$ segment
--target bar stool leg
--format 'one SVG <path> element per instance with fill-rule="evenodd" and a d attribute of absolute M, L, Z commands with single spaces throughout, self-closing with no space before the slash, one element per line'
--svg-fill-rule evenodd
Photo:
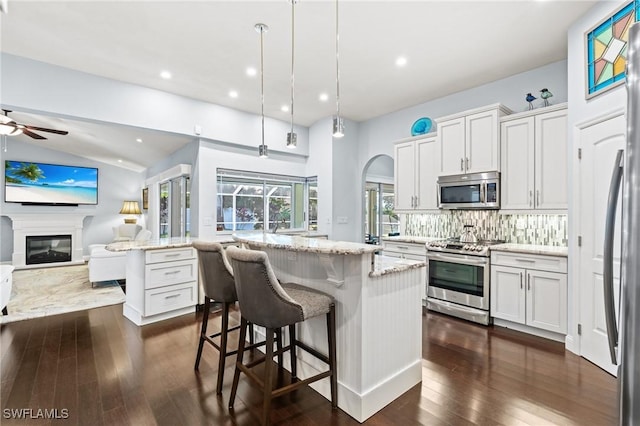
<path fill-rule="evenodd" d="M 289 325 L 289 332 L 290 348 L 291 371 L 292 381 L 297 381 L 297 367 L 296 344 L 296 335 L 295 324 L 291 324 L 293 325 Z"/>
<path fill-rule="evenodd" d="M 266 330 L 265 364 L 264 371 L 263 407 L 262 425 L 270 425 L 270 417 L 273 381 L 273 366 L 274 368 L 273 354 L 274 332 L 279 333 L 276 330 L 268 328 Z"/>
<path fill-rule="evenodd" d="M 242 364 L 244 352 L 245 340 L 246 336 L 247 322 L 245 318 L 241 317 L 240 331 L 239 335 L 237 355 L 236 365 L 234 375 L 231 393 L 228 406 L 231 410 L 234 404 L 240 373 L 240 368 L 237 366 Z"/>
<path fill-rule="evenodd" d="M 336 348 L 336 332 L 335 309 L 335 304 L 330 304 L 330 310 L 327 314 L 328 339 L 329 359 L 332 373 L 330 377 L 331 383 L 331 396 L 332 408 L 336 409 L 338 407 L 337 384 L 337 366 L 336 359 L 337 361 Z"/>
<path fill-rule="evenodd" d="M 229 321 L 229 304 L 225 302 L 222 302 L 222 313 L 221 336 L 220 340 L 219 361 L 217 379 L 216 393 L 219 395 L 222 393 L 222 386 L 223 382 L 225 365 L 225 361 L 227 353 L 227 341 Z"/>
<path fill-rule="evenodd" d="M 204 343 L 205 339 L 208 321 L 210 310 L 210 306 L 211 300 L 207 297 L 205 297 L 203 313 L 199 343 L 194 369 L 198 370 Z"/>
<path fill-rule="evenodd" d="M 255 343 L 254 332 L 254 328 L 253 323 L 249 323 L 248 325 L 250 336 L 249 334 L 249 339 L 250 345 L 253 345 Z"/>
<path fill-rule="evenodd" d="M 283 367 L 283 355 L 281 349 L 282 351 L 282 330 L 283 329 L 279 328 L 275 330 L 276 346 L 277 351 L 279 352 L 278 357 L 278 365 L 282 367 Z"/>

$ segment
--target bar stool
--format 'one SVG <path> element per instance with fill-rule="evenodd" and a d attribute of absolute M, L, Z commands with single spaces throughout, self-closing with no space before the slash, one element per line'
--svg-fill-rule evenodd
<path fill-rule="evenodd" d="M 335 317 L 335 302 L 332 297 L 321 292 L 292 283 L 280 284 L 275 275 L 265 252 L 228 247 L 227 254 L 235 271 L 234 275 L 241 313 L 241 326 L 236 365 L 229 404 L 229 409 L 233 408 L 241 371 L 261 387 L 264 395 L 262 419 L 262 424 L 266 425 L 270 423 L 271 402 L 273 398 L 283 395 L 317 380 L 330 376 L 332 408 L 337 408 L 336 332 Z M 297 339 L 295 335 L 295 324 L 322 314 L 326 315 L 328 334 L 328 355 L 323 354 Z M 244 335 L 248 322 L 265 327 L 266 332 L 265 356 L 245 364 L 243 362 Z M 328 365 L 328 370 L 297 382 L 296 371 L 296 348 L 300 348 L 313 355 Z M 272 372 L 274 367 L 273 356 L 290 350 L 292 383 L 273 390 Z M 288 325 L 290 336 L 290 344 L 284 348 L 273 350 L 273 331 Z M 264 379 L 260 378 L 250 369 L 261 362 L 265 362 Z"/>
<path fill-rule="evenodd" d="M 216 393 L 221 394 L 226 357 L 236 354 L 237 350 L 227 351 L 227 337 L 229 332 L 239 329 L 240 325 L 229 328 L 229 307 L 238 301 L 232 269 L 224 253 L 224 249 L 221 244 L 214 242 L 194 241 L 193 246 L 198 252 L 198 260 L 205 294 L 204 307 L 199 344 L 194 369 L 198 371 L 204 343 L 208 342 L 220 352 L 218 367 Z M 222 304 L 221 325 L 221 331 L 210 335 L 206 334 L 212 300 Z M 263 345 L 265 341 L 254 345 L 253 338 L 253 325 L 250 325 L 250 344 L 244 350 Z M 220 336 L 220 345 L 213 340 Z M 241 336 L 245 337 L 245 331 Z"/>

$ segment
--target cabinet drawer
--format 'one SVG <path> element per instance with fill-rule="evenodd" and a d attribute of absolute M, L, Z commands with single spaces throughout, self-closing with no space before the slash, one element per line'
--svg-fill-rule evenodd
<path fill-rule="evenodd" d="M 198 264 L 196 259 L 182 261 L 168 262 L 146 265 L 145 270 L 145 289 L 150 289 L 173 284 L 181 283 L 198 279 Z"/>
<path fill-rule="evenodd" d="M 508 266 L 529 269 L 563 273 L 567 273 L 567 258 L 558 256 L 534 255 L 516 253 L 500 252 L 495 251 L 491 253 L 491 266 L 495 265 Z"/>
<path fill-rule="evenodd" d="M 400 257 L 401 254 L 409 255 L 409 254 L 422 257 L 419 259 L 424 261 L 426 254 L 426 249 L 425 245 L 421 244 L 410 243 L 392 242 L 384 242 L 383 247 L 383 254 L 389 256 Z"/>
<path fill-rule="evenodd" d="M 153 289 L 145 291 L 145 315 L 148 316 L 162 313 L 195 305 L 197 297 L 197 283 L 194 281 L 191 282 L 168 286 Z"/>
<path fill-rule="evenodd" d="M 160 262 L 173 261 L 187 259 L 195 259 L 195 250 L 191 247 L 185 247 L 183 248 L 170 249 L 154 250 L 146 250 L 145 255 L 145 260 L 146 264 L 158 263 Z"/>

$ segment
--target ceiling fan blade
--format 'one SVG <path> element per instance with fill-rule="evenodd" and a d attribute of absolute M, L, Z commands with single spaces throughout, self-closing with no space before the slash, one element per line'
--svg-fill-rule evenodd
<path fill-rule="evenodd" d="M 67 135 L 69 131 L 66 131 L 51 129 L 34 126 L 24 125 L 24 128 L 33 130 L 40 131 L 48 132 L 63 135 Z"/>
<path fill-rule="evenodd" d="M 30 131 L 26 128 L 23 128 L 22 131 L 25 135 L 29 136 L 34 139 L 44 140 L 48 139 L 47 138 Z"/>

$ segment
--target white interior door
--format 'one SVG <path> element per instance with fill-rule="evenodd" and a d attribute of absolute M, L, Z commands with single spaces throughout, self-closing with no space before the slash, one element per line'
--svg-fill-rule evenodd
<path fill-rule="evenodd" d="M 617 151 L 624 148 L 626 121 L 623 114 L 604 120 L 580 129 L 578 142 L 582 150 L 582 159 L 579 163 L 578 200 L 577 216 L 579 229 L 578 233 L 582 238 L 582 247 L 578 248 L 578 265 L 579 275 L 576 281 L 580 294 L 580 304 L 579 311 L 582 334 L 580 344 L 581 355 L 615 376 L 617 368 L 611 361 L 608 345 L 604 309 L 603 276 L 603 254 L 605 221 L 610 182 Z M 614 281 L 616 309 L 619 305 L 620 243 L 621 208 L 620 203 L 617 209 L 614 258 Z"/>

